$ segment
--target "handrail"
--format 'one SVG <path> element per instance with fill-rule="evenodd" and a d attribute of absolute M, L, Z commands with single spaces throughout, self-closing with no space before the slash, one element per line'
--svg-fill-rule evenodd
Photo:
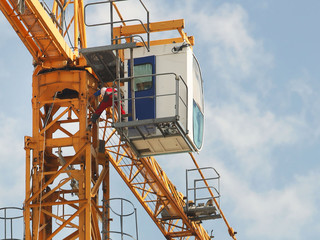
<path fill-rule="evenodd" d="M 10 233 L 10 239 L 11 239 L 16 239 L 14 238 L 13 237 L 13 232 L 14 234 L 13 227 L 13 220 L 21 219 L 23 218 L 23 214 L 21 212 L 21 216 L 15 216 L 11 217 L 7 216 L 7 211 L 10 210 L 18 210 L 23 211 L 23 208 L 13 207 L 3 207 L 5 208 L 0 208 L 0 212 L 3 211 L 4 211 L 4 215 L 2 218 L 0 215 L 0 220 L 4 220 L 4 236 L 3 234 L 4 239 L 8 239 L 7 236 L 7 222 L 9 222 Z M 0 237 L 1 239 L 1 235 Z"/>
<path fill-rule="evenodd" d="M 117 111 L 119 116 L 117 120 L 121 120 L 121 116 L 120 105 L 121 101 L 127 101 L 141 99 L 153 98 L 157 98 L 167 96 L 176 96 L 176 116 L 180 115 L 179 114 L 179 100 L 180 98 L 183 104 L 186 109 L 188 108 L 188 87 L 186 83 L 182 77 L 173 72 L 166 72 L 168 73 L 163 73 L 151 74 L 134 76 L 121 78 L 114 80 L 113 85 L 113 89 L 117 88 L 117 86 L 120 86 L 120 83 L 128 82 L 136 78 L 143 78 L 148 77 L 165 76 L 172 75 L 174 76 L 176 81 L 178 81 L 175 87 L 175 91 L 171 92 L 173 93 L 164 94 L 156 95 L 158 94 L 153 95 L 140 97 L 122 98 L 118 97 L 118 99 L 115 98 L 115 94 L 112 95 L 113 99 L 113 111 L 115 110 L 115 106 L 117 106 Z M 179 87 L 179 81 L 180 81 L 184 84 L 186 91 L 186 98 L 184 102 L 184 99 L 180 96 Z M 186 122 L 186 132 L 188 129 L 188 122 Z M 115 122 L 115 117 L 113 114 L 113 122 Z M 188 121 L 187 117 L 185 121 Z M 112 92 L 115 93 L 115 91 Z"/>
<path fill-rule="evenodd" d="M 111 39 L 112 42 L 117 41 L 123 39 L 128 39 L 128 38 L 132 41 L 133 38 L 135 37 L 139 37 L 141 40 L 143 44 L 149 52 L 150 48 L 150 46 L 146 44 L 142 36 L 135 34 L 133 34 L 133 35 L 121 37 Z M 145 28 L 144 25 L 143 27 Z"/>
<path fill-rule="evenodd" d="M 120 24 L 120 23 L 124 24 L 128 22 L 132 22 L 136 21 L 140 23 L 144 30 L 147 35 L 147 44 L 146 44 L 144 39 L 139 35 L 133 35 L 125 37 L 125 38 L 129 38 L 135 36 L 136 36 L 140 37 L 143 43 L 149 52 L 150 48 L 150 29 L 149 12 L 145 5 L 143 4 L 142 0 L 138 0 L 143 7 L 146 12 L 147 16 L 147 28 L 140 19 L 130 19 L 124 20 L 119 14 L 119 12 L 115 4 L 117 2 L 124 1 L 128 1 L 126 0 L 106 0 L 108 1 L 103 1 L 91 3 L 86 4 L 84 7 L 84 22 L 87 27 L 93 27 L 107 25 L 111 25 L 111 43 L 113 44 L 114 40 L 118 40 L 122 38 L 113 38 L 113 25 L 116 24 Z M 100 23 L 92 24 L 87 23 L 87 17 L 86 19 L 87 13 L 87 7 L 94 5 L 104 4 L 108 4 L 106 3 L 110 3 L 110 16 L 111 20 L 108 22 L 104 22 Z M 121 20 L 119 21 L 113 21 L 113 12 L 112 7 L 114 6 Z"/>
<path fill-rule="evenodd" d="M 196 205 L 198 200 L 209 200 L 213 198 L 218 199 L 216 198 L 220 198 L 220 180 L 219 182 L 220 176 L 219 174 L 214 167 L 203 167 L 201 168 L 191 169 L 187 169 L 186 172 L 186 193 L 187 203 L 188 203 L 189 197 L 189 191 L 193 191 L 194 197 L 194 204 Z M 216 173 L 216 177 L 204 178 L 204 177 L 203 173 L 202 176 L 200 173 L 200 178 L 194 179 L 193 183 L 193 187 L 189 188 L 188 173 L 191 172 L 195 172 L 202 173 L 202 170 L 212 170 Z M 201 190 L 202 189 L 207 189 L 210 196 L 208 197 L 203 197 L 201 198 L 197 197 L 197 190 Z M 218 189 L 214 186 L 210 186 L 207 181 L 212 181 L 216 180 L 219 181 L 218 182 Z M 197 186 L 198 181 L 199 182 L 203 182 L 206 186 L 201 187 Z M 213 191 L 210 189 L 214 189 L 218 196 L 214 196 L 210 194 Z M 187 205 L 187 211 L 188 209 L 188 204 Z"/>
<path fill-rule="evenodd" d="M 137 214 L 137 210 L 132 202 L 127 199 L 121 198 L 110 198 L 107 200 L 103 200 L 106 209 L 110 209 L 113 214 L 120 218 L 120 231 L 108 230 L 110 231 L 104 230 L 106 229 L 101 230 L 105 233 L 117 234 L 121 235 L 121 239 L 123 239 L 123 236 L 126 236 L 134 240 L 138 240 L 138 227 Z M 126 218 L 131 216 L 134 217 L 135 225 L 136 236 L 135 237 L 132 235 L 128 233 L 124 232 L 124 222 Z M 121 211 L 121 212 L 116 211 L 112 208 L 110 203 L 113 201 L 118 201 L 116 200 L 120 201 Z M 128 205 L 132 207 L 132 211 L 128 212 L 129 213 L 124 213 L 124 202 L 128 203 Z M 106 218 L 104 221 L 108 221 Z"/>

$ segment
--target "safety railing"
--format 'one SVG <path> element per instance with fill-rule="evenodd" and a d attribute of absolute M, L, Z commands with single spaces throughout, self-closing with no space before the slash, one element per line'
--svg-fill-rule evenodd
<path fill-rule="evenodd" d="M 172 134 L 163 130 L 162 126 L 168 122 L 166 129 L 170 129 L 169 122 L 173 119 L 175 121 L 179 121 L 181 127 L 186 135 L 188 132 L 188 88 L 186 83 L 182 77 L 174 73 L 161 73 L 157 74 L 142 75 L 117 79 L 114 81 L 113 88 L 119 90 L 121 85 L 130 86 L 129 90 L 134 88 L 135 82 L 136 79 L 151 78 L 155 79 L 153 83 L 155 86 L 154 94 L 150 94 L 145 96 L 135 96 L 135 91 L 131 91 L 131 97 L 128 92 L 125 97 L 115 96 L 115 92 L 119 96 L 118 91 L 113 91 L 113 112 L 118 112 L 117 116 L 113 114 L 113 122 L 116 123 L 114 127 L 127 127 L 133 129 L 134 127 L 141 136 L 145 137 L 142 130 L 138 128 L 149 125 L 158 128 L 157 132 L 153 132 L 152 136 L 161 135 L 166 136 Z M 151 99 L 155 101 L 155 108 L 154 110 L 156 114 L 154 119 L 149 119 L 139 120 L 136 116 L 136 102 L 145 99 Z M 159 91 L 161 85 L 165 80 L 167 92 Z M 121 115 L 121 105 L 125 107 L 128 111 L 125 116 Z M 166 109 L 160 109 L 160 107 L 164 108 Z"/>
<path fill-rule="evenodd" d="M 2 230 L 4 231 L 0 230 L 0 239 L 8 240 L 11 239 L 16 240 L 20 239 L 24 239 L 24 233 L 23 214 L 23 210 L 22 208 L 14 207 L 7 207 L 3 208 L 0 208 L 0 224 L 1 226 L 3 221 L 3 228 L 1 227 L 0 229 L 4 229 Z"/>
<path fill-rule="evenodd" d="M 138 0 L 141 5 L 145 11 L 146 15 L 147 23 L 145 24 L 139 19 L 138 18 L 132 19 L 123 19 L 115 4 L 114 3 L 128 1 L 126 0 L 107 0 L 109 1 L 104 1 L 89 3 L 85 5 L 84 10 L 84 17 L 85 25 L 88 27 L 94 27 L 106 25 L 110 25 L 111 39 L 111 45 L 118 44 L 120 43 L 118 42 L 124 39 L 128 39 L 132 42 L 134 38 L 139 38 L 143 44 L 149 51 L 150 47 L 150 21 L 149 12 L 148 10 L 142 1 L 143 0 Z M 113 32 L 115 25 L 128 23 L 129 22 L 138 22 L 144 30 L 146 35 L 147 35 L 147 39 L 146 40 L 140 35 L 135 34 L 130 36 L 120 37 L 114 38 L 113 33 Z M 88 23 L 87 18 L 87 12 L 88 12 L 87 8 L 91 6 L 101 5 L 102 4 L 110 4 L 110 8 L 109 9 L 110 13 L 110 17 L 109 21 L 97 23 Z M 115 21 L 114 18 L 114 11 L 115 9 L 117 13 L 120 19 L 120 20 Z"/>
<path fill-rule="evenodd" d="M 107 224 L 103 224 L 104 228 L 102 230 L 102 239 L 104 240 L 115 239 L 119 239 L 123 240 L 128 239 L 138 240 L 138 229 L 137 214 L 137 210 L 134 206 L 132 202 L 126 199 L 122 198 L 111 198 L 108 200 L 104 200 L 104 206 L 106 210 L 103 214 L 103 222 Z M 108 224 L 111 224 L 111 218 L 112 220 L 112 230 L 108 230 Z M 136 232 L 131 234 L 127 232 Z"/>
<path fill-rule="evenodd" d="M 212 206 L 214 205 L 211 192 L 213 192 L 215 200 L 217 198 L 220 206 L 220 176 L 218 172 L 214 168 L 210 167 L 203 167 L 205 168 L 187 169 L 186 172 L 186 210 L 188 213 L 190 206 L 198 207 L 196 206 Z M 204 174 L 203 177 L 199 175 L 199 170 Z"/>

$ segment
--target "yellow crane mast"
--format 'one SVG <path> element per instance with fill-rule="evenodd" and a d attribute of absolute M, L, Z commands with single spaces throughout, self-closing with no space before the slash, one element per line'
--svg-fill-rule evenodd
<path fill-rule="evenodd" d="M 88 129 L 89 119 L 97 107 L 98 101 L 89 101 L 91 96 L 102 86 L 111 85 L 102 81 L 98 71 L 83 56 L 87 47 L 85 25 L 85 7 L 82 0 L 51 0 L 52 8 L 48 7 L 45 1 L 33 0 L 0 0 L 1 10 L 33 57 L 34 71 L 32 78 L 32 136 L 25 136 L 26 166 L 25 198 L 24 205 L 25 239 L 29 240 L 48 239 L 110 239 L 110 217 L 104 217 L 108 207 L 105 203 L 110 199 L 109 162 L 115 169 L 163 234 L 166 239 L 193 239 L 206 240 L 211 238 L 202 226 L 199 220 L 192 219 L 186 210 L 185 196 L 178 191 L 152 156 L 145 156 L 135 143 L 125 131 L 129 127 L 123 127 L 115 105 L 106 109 L 106 117 L 100 116 L 98 124 L 93 126 L 92 130 Z M 125 60 L 126 51 L 132 51 L 132 35 L 172 30 L 177 30 L 180 35 L 178 38 L 153 41 L 134 43 L 134 48 L 143 45 L 147 47 L 173 43 L 186 43 L 191 47 L 195 40 L 184 33 L 184 21 L 180 20 L 130 25 L 123 19 L 116 4 L 124 0 L 105 1 L 110 4 L 110 9 L 116 11 L 120 20 L 117 26 L 112 26 L 112 44 L 111 52 L 116 52 L 116 73 L 114 85 L 123 86 L 127 80 L 119 81 L 122 77 L 118 65 Z M 215 210 L 215 215 L 224 219 L 231 237 L 236 239 L 234 230 L 230 227 L 205 179 L 202 175 L 203 180 L 208 188 L 214 204 L 209 207 Z M 201 175 L 202 173 L 191 152 L 190 156 Z M 159 126 L 164 126 L 156 122 L 160 132 L 165 135 Z M 66 15 L 67 11 L 72 15 L 67 21 Z M 191 149 L 195 146 L 187 142 L 187 146 Z M 66 43 L 66 38 L 70 38 L 70 45 Z M 153 140 L 146 139 L 150 145 Z M 119 44 L 122 40 L 128 43 Z"/>

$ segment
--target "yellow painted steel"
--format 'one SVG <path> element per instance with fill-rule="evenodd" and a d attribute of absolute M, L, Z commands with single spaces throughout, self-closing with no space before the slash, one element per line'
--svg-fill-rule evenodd
<path fill-rule="evenodd" d="M 33 116 L 33 136 L 25 138 L 26 160 L 26 194 L 25 205 L 26 239 L 51 239 L 57 236 L 62 239 L 99 239 L 100 233 L 98 226 L 98 218 L 101 214 L 101 206 L 94 208 L 99 202 L 98 186 L 106 176 L 106 170 L 102 170 L 102 176 L 100 177 L 98 158 L 96 153 L 97 141 L 97 135 L 86 130 L 88 118 L 89 98 L 97 89 L 97 81 L 91 74 L 84 70 L 61 70 L 49 72 L 35 72 L 33 78 L 33 96 L 32 100 Z M 56 154 L 60 147 L 65 155 L 66 165 L 61 164 Z M 78 181 L 78 188 L 70 188 L 71 179 Z M 68 209 L 68 215 L 58 209 L 61 204 L 64 209 Z M 66 227 L 74 230 L 68 232 L 64 231 Z M 98 184 L 92 188 L 92 181 Z M 59 221 L 59 224 L 53 224 L 53 221 Z M 66 88 L 70 91 L 63 92 Z M 102 164 L 106 166 L 106 161 Z"/>
<path fill-rule="evenodd" d="M 181 37 L 179 38 L 166 39 L 158 41 L 151 42 L 150 46 L 151 45 L 166 44 L 174 42 L 181 42 L 185 41 L 191 45 L 193 46 L 194 44 L 194 37 L 192 36 L 187 36 L 187 34 L 183 31 L 185 24 L 183 19 L 180 19 L 176 20 L 165 21 L 150 23 L 149 25 L 149 29 L 150 33 L 154 32 L 158 32 L 174 30 L 178 30 L 179 33 Z M 140 24 L 136 25 L 126 25 L 118 27 L 115 27 L 113 32 L 116 39 L 116 37 L 128 36 L 138 34 L 142 34 L 146 33 L 144 29 L 147 29 L 147 24 L 144 24 L 144 27 Z"/>
<path fill-rule="evenodd" d="M 46 68 L 53 68 L 51 67 L 60 68 L 69 65 L 75 65 L 75 60 L 79 57 L 77 51 L 73 52 L 65 41 L 60 29 L 50 17 L 38 0 L 25 0 L 25 10 L 20 12 L 18 5 L 18 0 L 0 0 L 0 8 L 14 29 L 33 57 L 36 64 Z M 75 17 L 74 24 L 75 35 L 73 44 L 77 50 L 78 38 L 78 28 L 80 31 L 80 39 L 82 43 L 82 47 L 86 47 L 86 38 L 83 17 L 83 1 L 81 0 L 79 5 L 77 4 L 79 0 L 73 0 Z M 58 4 L 54 4 L 55 13 L 58 14 Z M 56 21 L 61 23 L 62 19 L 59 19 L 61 12 Z M 68 1 L 66 7 L 72 2 Z"/>

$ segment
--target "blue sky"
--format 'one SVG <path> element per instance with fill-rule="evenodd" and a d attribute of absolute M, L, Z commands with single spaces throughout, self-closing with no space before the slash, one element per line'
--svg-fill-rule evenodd
<path fill-rule="evenodd" d="M 231 225 L 238 233 L 238 239 L 254 239 L 295 240 L 316 238 L 320 232 L 320 224 L 318 218 L 320 211 L 320 164 L 318 160 L 320 139 L 320 80 L 319 56 L 320 52 L 319 14 L 320 2 L 315 0 L 302 1 L 294 0 L 244 0 L 240 1 L 204 0 L 183 0 L 161 1 L 149 0 L 145 2 L 151 13 L 151 21 L 184 18 L 186 23 L 186 33 L 195 36 L 196 42 L 194 50 L 200 63 L 205 84 L 206 125 L 205 145 L 201 153 L 196 156 L 200 166 L 214 166 L 221 174 L 222 207 Z M 0 206 L 11 205 L 20 206 L 24 198 L 24 163 L 23 136 L 31 134 L 31 94 L 32 58 L 4 17 L 0 14 L 0 73 L 1 86 L 0 93 L 0 164 Z M 160 164 L 180 191 L 184 192 L 184 169 L 192 166 L 192 162 L 183 155 L 174 155 L 159 159 Z M 143 210 L 139 208 L 140 239 L 164 239 L 148 219 Z M 221 219 L 205 223 L 206 229 L 215 231 L 216 239 L 228 239 L 227 231 Z M 126 196 L 128 191 L 118 191 L 121 180 L 114 176 L 117 185 L 112 190 L 115 195 Z M 96 32 L 89 36 L 89 43 L 96 44 L 95 39 L 104 34 Z M 150 230 L 141 229 L 143 224 L 148 224 Z M 100 37 L 99 44 L 104 41 Z"/>

